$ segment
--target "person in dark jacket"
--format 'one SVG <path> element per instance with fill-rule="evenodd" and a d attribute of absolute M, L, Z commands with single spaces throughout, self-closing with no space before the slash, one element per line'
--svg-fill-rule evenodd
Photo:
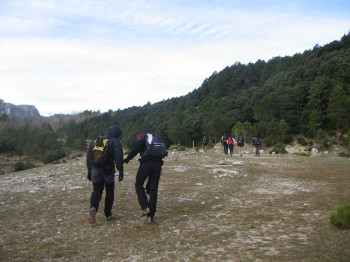
<path fill-rule="evenodd" d="M 256 151 L 255 157 L 256 156 L 258 156 L 259 158 L 260 154 L 261 142 L 259 138 L 253 138 L 253 147 L 255 147 Z"/>
<path fill-rule="evenodd" d="M 205 153 L 207 150 L 208 140 L 206 136 L 204 136 L 201 143 L 202 143 L 204 151 Z"/>
<path fill-rule="evenodd" d="M 140 165 L 136 175 L 135 188 L 139 204 L 142 210 L 141 217 L 147 216 L 147 222 L 152 223 L 154 222 L 154 216 L 156 212 L 157 204 L 158 187 L 163 164 L 163 160 L 159 157 L 152 156 L 145 153 L 147 146 L 146 139 L 152 140 L 152 135 L 147 133 L 143 133 L 138 135 L 136 140 L 133 145 L 131 150 L 127 157 L 124 159 L 124 163 L 128 163 L 132 159 L 139 153 L 141 157 L 139 159 Z M 145 182 L 148 177 L 148 181 L 146 187 L 144 187 Z M 149 199 L 147 198 L 146 191 L 149 195 Z"/>
<path fill-rule="evenodd" d="M 104 210 L 104 214 L 107 220 L 113 219 L 112 208 L 114 200 L 115 180 L 115 167 L 119 172 L 119 181 L 122 181 L 124 176 L 123 169 L 123 149 L 121 143 L 119 139 L 122 135 L 122 131 L 116 126 L 110 126 L 106 132 L 105 137 L 109 139 L 108 154 L 108 159 L 106 164 L 101 167 L 97 167 L 93 165 L 90 158 L 90 154 L 94 145 L 94 140 L 88 146 L 86 162 L 87 166 L 88 174 L 87 178 L 92 181 L 93 189 L 90 200 L 90 213 L 88 217 L 89 223 L 94 224 L 96 223 L 96 214 L 98 211 L 104 188 L 106 188 L 105 203 Z"/>

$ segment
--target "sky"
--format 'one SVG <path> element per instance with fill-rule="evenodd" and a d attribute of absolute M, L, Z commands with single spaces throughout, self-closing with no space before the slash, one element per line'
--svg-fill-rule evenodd
<path fill-rule="evenodd" d="M 266 61 L 277 56 L 290 56 L 311 49 L 317 44 L 321 46 L 339 39 L 350 31 L 350 0 L 297 0 L 293 1 L 273 0 L 98 0 L 0 0 L 0 98 L 6 102 L 17 105 L 26 104 L 35 106 L 44 117 L 56 114 L 74 114 L 87 110 L 103 112 L 158 102 L 169 98 L 183 96 L 200 87 L 204 80 L 219 71 L 238 62 L 245 64 L 261 59 Z"/>

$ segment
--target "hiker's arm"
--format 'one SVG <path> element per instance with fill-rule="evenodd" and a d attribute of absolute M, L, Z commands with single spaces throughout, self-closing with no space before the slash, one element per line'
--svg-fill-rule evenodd
<path fill-rule="evenodd" d="M 87 149 L 86 158 L 86 164 L 88 173 L 87 176 L 88 180 L 92 181 L 91 180 L 91 171 L 92 167 L 91 166 L 90 155 L 92 147 L 92 142 L 91 142 L 88 147 Z"/>
<path fill-rule="evenodd" d="M 143 139 L 138 139 L 134 144 L 130 152 L 126 158 L 125 158 L 124 162 L 127 163 L 132 159 L 139 153 L 143 152 L 145 148 L 145 140 Z"/>
<path fill-rule="evenodd" d="M 114 145 L 114 159 L 115 165 L 118 171 L 122 173 L 123 173 L 123 149 L 121 144 L 119 140 L 117 139 L 116 139 L 113 141 Z"/>

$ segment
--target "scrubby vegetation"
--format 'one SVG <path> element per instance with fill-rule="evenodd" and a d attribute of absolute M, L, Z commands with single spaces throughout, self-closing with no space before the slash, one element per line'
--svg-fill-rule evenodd
<path fill-rule="evenodd" d="M 293 154 L 301 156 L 311 156 L 311 154 L 310 153 L 300 152 L 297 152 L 293 153 Z"/>
<path fill-rule="evenodd" d="M 330 221 L 331 223 L 339 228 L 345 229 L 346 228 L 350 228 L 350 205 L 344 205 L 346 206 L 339 207 L 336 212 L 331 214 L 330 217 Z"/>
<path fill-rule="evenodd" d="M 15 171 L 20 171 L 33 168 L 36 166 L 33 163 L 28 160 L 27 160 L 24 162 L 20 160 L 15 163 Z"/>
<path fill-rule="evenodd" d="M 171 145 L 169 148 L 169 150 L 184 151 L 187 149 L 183 146 L 179 145 Z"/>
<path fill-rule="evenodd" d="M 284 154 L 288 153 L 285 148 L 284 144 L 280 142 L 278 143 L 271 149 L 269 153 L 271 154 L 273 153 L 280 154 Z"/>

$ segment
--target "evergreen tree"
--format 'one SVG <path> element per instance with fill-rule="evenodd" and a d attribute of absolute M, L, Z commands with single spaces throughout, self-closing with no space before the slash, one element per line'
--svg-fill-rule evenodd
<path fill-rule="evenodd" d="M 309 117 L 309 127 L 310 129 L 313 133 L 313 137 L 317 136 L 316 135 L 316 130 L 320 127 L 321 123 L 321 118 L 318 111 L 315 109 L 313 109 L 310 114 Z"/>
<path fill-rule="evenodd" d="M 335 123 L 337 132 L 339 132 L 339 129 L 342 128 L 346 129 L 349 127 L 350 115 L 350 95 L 347 95 L 344 89 L 339 85 L 337 85 L 332 91 L 329 97 L 329 104 L 327 109 L 328 115 L 327 115 L 329 119 L 330 119 L 332 123 Z"/>
<path fill-rule="evenodd" d="M 185 126 L 183 122 L 184 117 L 181 111 L 178 111 L 172 119 L 170 119 L 168 127 L 168 133 L 167 131 L 168 136 L 175 144 L 180 145 L 181 143 L 182 142 L 180 141 L 185 142 L 185 137 L 186 131 Z"/>
<path fill-rule="evenodd" d="M 231 133 L 237 138 L 238 137 L 244 134 L 244 129 L 243 125 L 239 120 L 234 126 L 232 129 Z"/>
<path fill-rule="evenodd" d="M 285 141 L 285 138 L 286 134 L 289 130 L 290 129 L 287 123 L 283 118 L 282 120 L 280 120 L 278 124 L 278 128 L 282 138 L 282 141 Z"/>

